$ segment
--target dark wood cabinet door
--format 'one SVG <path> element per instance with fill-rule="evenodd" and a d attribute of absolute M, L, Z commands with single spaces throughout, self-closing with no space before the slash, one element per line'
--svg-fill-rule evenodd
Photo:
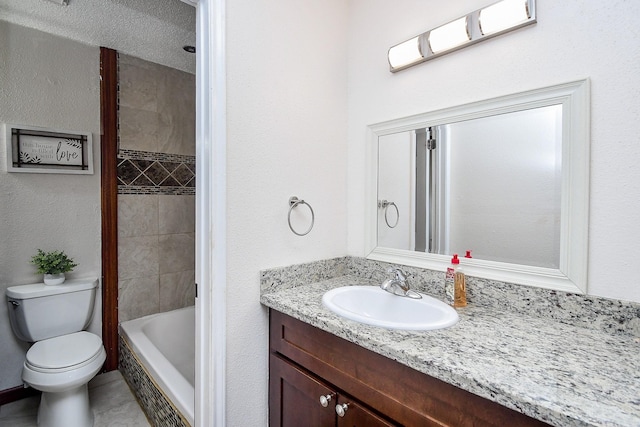
<path fill-rule="evenodd" d="M 337 404 L 342 406 L 344 411 L 344 416 L 337 416 L 337 427 L 396 427 L 399 426 L 386 420 L 364 407 L 360 405 L 352 399 L 344 396 L 339 396 Z M 347 405 L 346 408 L 342 405 Z"/>
<path fill-rule="evenodd" d="M 279 312 L 271 309 L 270 346 L 272 354 L 279 354 L 329 384 L 344 396 L 357 398 L 358 404 L 376 411 L 369 414 L 381 421 L 361 420 L 354 403 L 347 409 L 344 420 L 333 421 L 340 426 L 383 426 L 392 425 L 386 419 L 394 420 L 399 425 L 410 427 L 495 427 L 514 426 L 541 427 L 549 425 L 433 377 L 426 375 L 369 350 Z M 331 408 L 335 415 L 335 399 Z M 353 420 L 346 416 L 353 415 Z M 377 416 L 378 412 L 384 419 Z"/>
<path fill-rule="evenodd" d="M 270 358 L 270 427 L 335 427 L 336 414 L 335 410 L 336 394 L 333 390 L 290 363 L 271 353 Z M 330 395 L 331 399 L 326 407 L 321 406 L 320 397 Z"/>

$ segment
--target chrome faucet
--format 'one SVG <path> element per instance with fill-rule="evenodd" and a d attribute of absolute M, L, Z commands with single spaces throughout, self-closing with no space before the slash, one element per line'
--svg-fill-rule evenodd
<path fill-rule="evenodd" d="M 406 274 L 401 270 L 397 268 L 389 267 L 386 273 L 390 273 L 395 276 L 386 280 L 380 285 L 381 289 L 398 296 L 407 297 L 415 299 L 421 299 L 422 297 L 420 294 L 410 289 L 409 283 Z"/>

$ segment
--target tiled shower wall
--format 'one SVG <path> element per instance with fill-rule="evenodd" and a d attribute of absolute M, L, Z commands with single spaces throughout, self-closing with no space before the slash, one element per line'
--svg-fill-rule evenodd
<path fill-rule="evenodd" d="M 119 59 L 119 143 L 118 166 L 118 244 L 119 320 L 123 321 L 147 315 L 192 305 L 195 295 L 195 75 L 120 54 Z"/>

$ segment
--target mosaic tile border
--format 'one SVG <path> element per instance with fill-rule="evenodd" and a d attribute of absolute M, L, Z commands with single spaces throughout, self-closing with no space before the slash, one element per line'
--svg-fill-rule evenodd
<path fill-rule="evenodd" d="M 124 338 L 120 335 L 119 340 L 119 369 L 127 382 L 135 394 L 144 412 L 153 425 L 167 427 L 192 427 L 162 392 L 147 372 L 135 355 Z"/>
<path fill-rule="evenodd" d="M 195 195 L 196 171 L 196 160 L 195 156 L 151 152 L 134 150 L 120 149 L 117 158 L 118 194 L 156 194 L 179 195 Z"/>

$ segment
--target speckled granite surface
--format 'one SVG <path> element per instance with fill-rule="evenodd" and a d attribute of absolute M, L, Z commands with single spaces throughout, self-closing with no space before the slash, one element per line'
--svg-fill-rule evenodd
<path fill-rule="evenodd" d="M 471 305 L 488 307 L 541 317 L 568 324 L 618 334 L 630 334 L 640 338 L 640 303 L 622 301 L 512 284 L 467 276 L 467 299 Z M 267 292 L 284 287 L 299 286 L 306 283 L 313 283 L 347 274 L 381 283 L 388 277 L 386 270 L 392 264 L 353 257 L 343 257 L 287 267 L 264 270 L 261 275 L 261 292 Z M 407 275 L 413 288 L 439 298 L 443 295 L 443 272 L 429 270 L 399 265 Z"/>
<path fill-rule="evenodd" d="M 640 339 L 632 333 L 636 304 L 618 303 L 623 306 L 618 310 L 617 302 L 595 301 L 596 310 L 589 310 L 581 303 L 591 298 L 579 295 L 577 305 L 570 294 L 559 295 L 557 300 L 545 301 L 543 295 L 555 292 L 524 289 L 524 297 L 534 302 L 522 302 L 517 289 L 508 297 L 516 302 L 513 310 L 506 310 L 504 301 L 492 303 L 487 295 L 497 291 L 485 288 L 498 286 L 500 295 L 510 291 L 492 283 L 479 283 L 474 302 L 472 298 L 474 282 L 469 285 L 470 306 L 458 310 L 460 323 L 445 330 L 420 332 L 392 331 L 351 321 L 338 316 L 322 306 L 321 297 L 327 290 L 341 286 L 361 284 L 377 285 L 384 276 L 383 263 L 370 270 L 369 261 L 355 258 L 342 258 L 302 266 L 264 271 L 261 278 L 261 302 L 265 305 L 374 351 L 427 374 L 551 424 L 559 426 L 640 426 Z M 411 271 L 415 287 L 419 287 L 429 294 L 438 297 L 441 272 Z M 607 309 L 619 317 L 609 322 L 605 320 Z M 304 277 L 308 272 L 315 282 L 305 284 Z M 624 326 L 612 328 L 610 324 Z"/>

